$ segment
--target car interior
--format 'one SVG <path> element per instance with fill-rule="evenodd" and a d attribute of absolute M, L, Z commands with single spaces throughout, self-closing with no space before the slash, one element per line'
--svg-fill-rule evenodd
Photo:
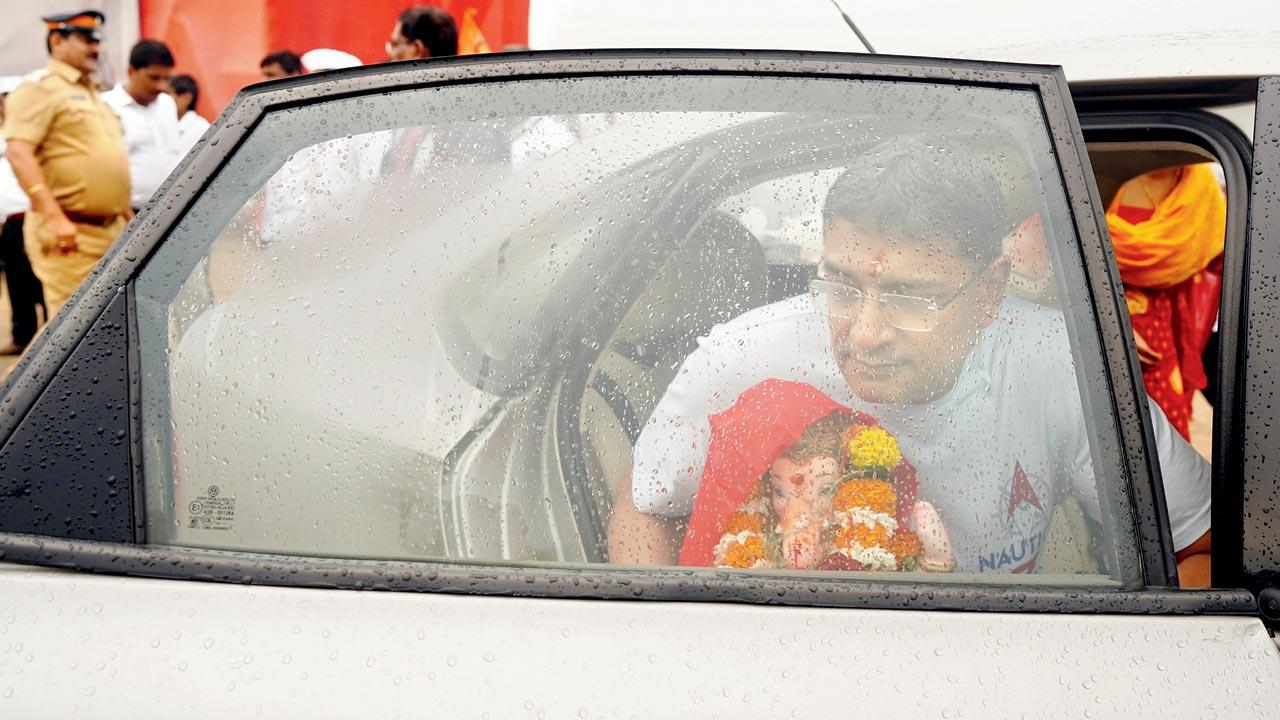
<path fill-rule="evenodd" d="M 413 499 L 378 499 L 398 509 L 399 552 L 480 560 L 604 561 L 605 530 L 618 485 L 629 469 L 634 441 L 682 362 L 711 328 L 746 311 L 804 293 L 821 252 L 821 203 L 850 141 L 833 138 L 831 147 L 814 147 L 813 133 L 791 127 L 785 141 L 748 161 L 677 146 L 631 171 L 669 183 L 664 192 L 683 191 L 692 177 L 716 186 L 677 203 L 621 202 L 637 179 L 618 172 L 622 188 L 584 181 L 603 206 L 639 214 L 634 227 L 605 229 L 602 236 L 591 237 L 595 218 L 562 207 L 551 210 L 551 243 L 537 222 L 480 235 L 461 208 L 435 231 L 476 234 L 467 271 L 448 280 L 440 306 L 430 310 L 448 363 L 471 389 L 490 394 L 494 403 L 468 432 L 438 461 L 427 462 L 403 448 L 407 476 L 427 471 L 441 482 L 412 490 Z M 1104 203 L 1123 181 L 1149 169 L 1213 159 L 1213 154 L 1189 142 L 1110 139 L 1088 145 Z M 1061 562 L 1045 560 L 1057 572 L 1097 573 L 1099 548 L 1085 519 L 1069 520 L 1062 540 L 1049 545 L 1069 549 Z M 1012 182 L 1010 227 L 1027 220 L 1039 199 L 1014 195 L 1019 182 Z M 1043 305 L 1058 306 L 1051 281 L 1009 291 Z M 556 337 L 555 319 L 571 312 L 581 326 L 573 338 Z M 848 121 L 851 135 L 906 132 L 903 127 L 867 128 L 860 118 Z M 686 237 L 650 237 L 648 227 L 689 228 Z M 990 132 L 989 120 L 977 117 L 958 124 L 968 133 Z M 726 133 L 725 146 L 750 145 L 750 134 Z M 625 246 L 626 263 L 601 254 L 621 252 L 628 232 L 641 240 Z M 567 154 L 591 163 L 590 142 Z M 991 157 L 996 176 L 1010 176 L 999 157 Z M 656 220 L 646 216 L 655 207 L 678 216 Z M 937 121 L 937 114 L 909 119 L 924 125 Z M 596 292 L 594 287 L 620 283 L 618 291 Z M 335 492 L 349 493 L 356 483 L 344 481 Z M 511 465 L 521 467 L 521 482 L 512 481 Z M 424 532 L 433 536 L 429 542 L 412 541 Z M 551 375 L 556 384 L 536 388 Z M 568 163 L 561 172 L 585 169 Z M 316 447 L 335 445 L 316 437 Z M 388 493 L 402 490 L 391 480 Z"/>

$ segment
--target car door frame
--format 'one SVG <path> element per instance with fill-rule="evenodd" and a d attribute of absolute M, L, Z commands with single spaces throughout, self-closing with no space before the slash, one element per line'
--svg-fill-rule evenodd
<path fill-rule="evenodd" d="M 1118 131 L 1165 139 L 1184 134 L 1219 157 L 1238 156 L 1240 167 L 1223 162 L 1229 193 L 1234 183 L 1241 189 L 1229 200 L 1222 289 L 1219 403 L 1213 418 L 1213 586 L 1246 588 L 1259 599 L 1261 616 L 1274 628 L 1280 625 L 1280 561 L 1273 561 L 1268 569 L 1246 566 L 1245 554 L 1263 557 L 1280 545 L 1280 535 L 1256 520 L 1280 512 L 1276 499 L 1280 485 L 1267 436 L 1277 414 L 1269 399 L 1277 388 L 1271 380 L 1279 369 L 1263 342 L 1278 332 L 1268 310 L 1276 305 L 1273 281 L 1280 269 L 1272 250 L 1279 235 L 1275 186 L 1280 175 L 1275 149 L 1280 132 L 1280 77 L 1073 84 L 1078 111 L 1085 134 Z M 1206 110 L 1245 103 L 1255 103 L 1252 143 L 1236 125 Z M 1252 532 L 1246 536 L 1246 524 L 1253 519 Z"/>
<path fill-rule="evenodd" d="M 1237 378 L 1240 456 L 1239 476 L 1223 480 L 1223 491 L 1232 509 L 1239 509 L 1231 534 L 1225 536 L 1229 578 L 1258 597 L 1261 615 L 1273 628 L 1280 627 L 1280 522 L 1280 457 L 1274 437 L 1280 417 L 1276 399 L 1280 389 L 1280 356 L 1275 345 L 1280 329 L 1275 309 L 1280 307 L 1280 251 L 1280 122 L 1280 76 L 1260 78 L 1257 85 L 1245 276 L 1247 281 L 1240 321 L 1243 334 L 1237 356 L 1242 367 Z"/>
<path fill-rule="evenodd" d="M 1179 100 L 1187 106 L 1174 107 L 1142 93 L 1140 88 L 1129 87 L 1121 101 L 1112 100 L 1093 110 L 1089 99 L 1076 103 L 1087 108 L 1078 112 L 1086 139 L 1132 141 L 1182 141 L 1196 144 L 1221 159 L 1229 194 L 1227 214 L 1220 313 L 1219 398 L 1213 419 L 1212 522 L 1213 533 L 1212 568 L 1215 586 L 1236 587 L 1244 584 L 1239 561 L 1241 524 L 1244 507 L 1238 481 L 1244 471 L 1244 429 L 1248 419 L 1240 387 L 1245 361 L 1248 275 L 1246 258 L 1249 254 L 1249 215 L 1253 149 L 1247 137 L 1229 121 L 1200 109 L 1206 104 L 1239 99 L 1238 95 L 1193 96 Z M 1149 89 L 1154 93 L 1168 92 L 1158 84 Z"/>
<path fill-rule="evenodd" d="M 109 572 L 270 584 L 512 594 L 561 597 L 680 599 L 864 607 L 1009 611 L 1257 614 L 1253 596 L 1232 589 L 1189 593 L 1174 591 L 1176 568 L 1157 465 L 1147 450 L 1155 446 L 1141 397 L 1137 358 L 1127 339 L 1124 302 L 1082 136 L 1062 70 L 1053 67 L 895 57 L 768 51 L 745 53 L 682 51 L 549 52 L 421 61 L 317 74 L 254 86 L 243 92 L 188 156 L 37 341 L 4 385 L 0 437 L 11 440 L 45 392 L 73 349 L 100 324 L 100 318 L 123 294 L 131 304 L 131 280 L 266 113 L 331 99 L 443 85 L 627 74 L 644 75 L 718 74 L 822 77 L 979 85 L 1036 91 L 1041 99 L 1068 202 L 1079 237 L 1085 275 L 1099 333 L 1132 505 L 1143 588 L 1114 590 L 1079 587 L 957 585 L 868 581 L 846 578 L 783 578 L 740 573 L 693 574 L 678 570 L 520 568 L 458 563 L 393 562 L 286 557 L 147 545 L 139 524 L 134 546 L 13 533 L 0 534 L 0 550 L 5 560 Z M 133 307 L 129 307 L 131 441 L 136 449 L 139 430 L 137 341 Z M 129 475 L 140 492 L 137 452 Z"/>

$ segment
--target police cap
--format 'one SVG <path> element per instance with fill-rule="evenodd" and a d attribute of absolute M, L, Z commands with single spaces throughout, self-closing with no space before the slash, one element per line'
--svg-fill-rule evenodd
<path fill-rule="evenodd" d="M 49 15 L 41 18 L 49 32 L 79 32 L 96 41 L 102 41 L 101 27 L 105 20 L 105 16 L 100 12 L 92 10 Z"/>

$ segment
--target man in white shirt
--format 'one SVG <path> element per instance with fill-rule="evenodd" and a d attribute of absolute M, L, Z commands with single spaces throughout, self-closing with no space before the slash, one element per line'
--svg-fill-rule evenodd
<path fill-rule="evenodd" d="M 850 167 L 831 188 L 824 207 L 824 256 L 812 293 L 754 310 L 712 330 L 686 360 L 636 441 L 631 475 L 616 497 L 608 535 L 611 562 L 674 565 L 684 520 L 693 508 L 710 440 L 710 416 L 726 410 L 743 391 L 768 378 L 806 382 L 845 406 L 873 415 L 894 435 L 917 470 L 921 496 L 935 505 L 948 525 L 960 572 L 1034 572 L 1055 508 L 1074 495 L 1091 517 L 1100 518 L 1099 486 L 1121 482 L 1118 470 L 1093 467 L 1097 441 L 1083 408 L 1072 347 L 1061 311 L 1004 297 L 1010 263 L 1001 248 L 1007 231 L 1001 189 L 982 161 L 961 144 L 900 140 Z M 1170 427 L 1154 402 L 1150 405 L 1182 584 L 1208 585 L 1209 477 L 1207 464 Z"/>
<path fill-rule="evenodd" d="M 180 160 L 184 151 L 179 141 L 177 108 L 173 99 L 167 92 L 174 63 L 173 55 L 163 43 L 155 40 L 141 40 L 131 50 L 126 82 L 103 94 L 103 98 L 119 115 L 123 125 L 130 163 L 131 185 L 131 204 L 136 211 L 147 201 Z"/>

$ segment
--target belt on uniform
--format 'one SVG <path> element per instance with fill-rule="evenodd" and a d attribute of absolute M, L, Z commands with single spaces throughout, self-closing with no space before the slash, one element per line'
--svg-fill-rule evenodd
<path fill-rule="evenodd" d="M 113 223 L 120 215 L 103 216 L 93 215 L 68 210 L 64 210 L 65 216 L 74 223 L 86 224 L 104 227 Z"/>

